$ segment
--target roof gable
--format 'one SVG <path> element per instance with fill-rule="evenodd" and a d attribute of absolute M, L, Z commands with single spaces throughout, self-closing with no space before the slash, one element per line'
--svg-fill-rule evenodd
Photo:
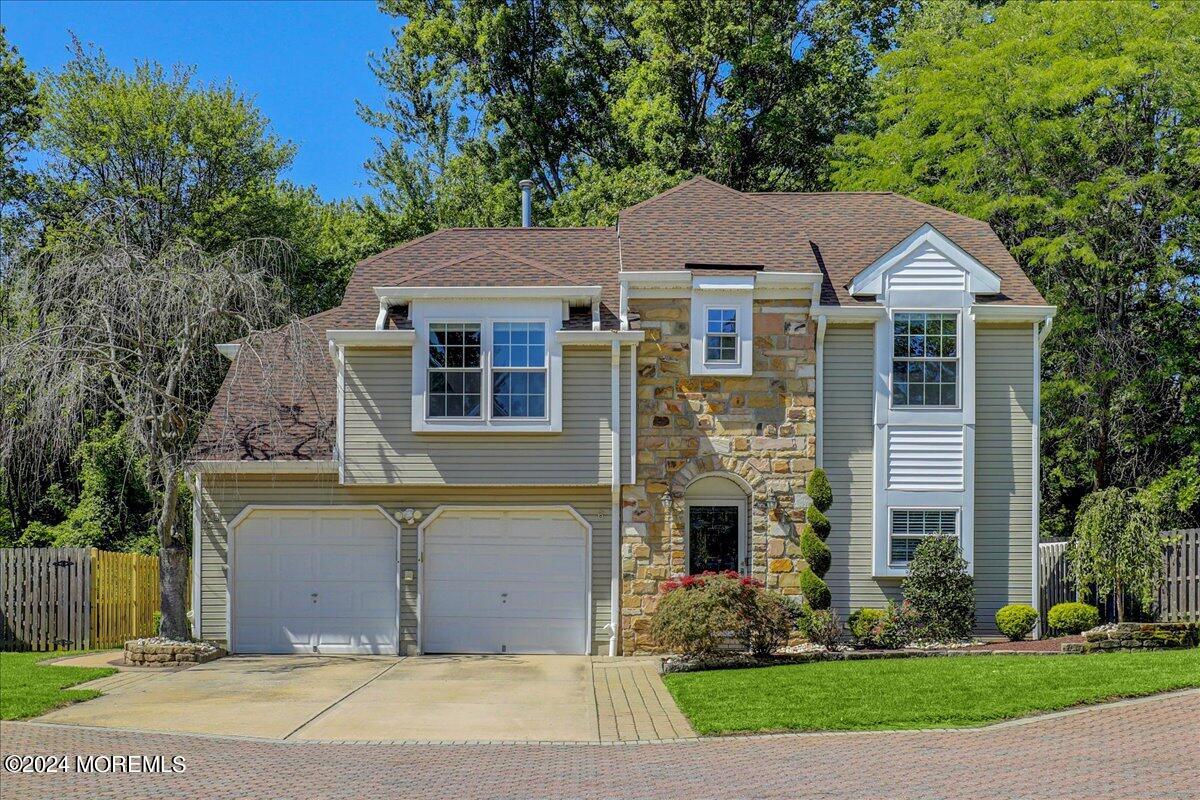
<path fill-rule="evenodd" d="M 892 276 L 891 288 L 944 288 L 957 289 L 976 294 L 999 294 L 1001 290 L 1001 278 L 928 222 L 919 227 L 867 267 L 846 284 L 847 291 L 854 296 L 876 296 L 884 294 L 889 287 L 888 277 Z M 903 285 L 895 282 L 902 270 L 905 278 Z"/>

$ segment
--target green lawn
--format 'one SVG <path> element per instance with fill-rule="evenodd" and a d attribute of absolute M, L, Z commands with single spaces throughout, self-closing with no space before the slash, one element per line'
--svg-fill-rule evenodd
<path fill-rule="evenodd" d="M 99 696 L 99 692 L 87 690 L 64 690 L 68 687 L 112 674 L 117 670 L 109 668 L 61 667 L 36 663 L 43 660 L 81 654 L 73 652 L 0 652 L 0 719 L 10 720 L 34 717 L 61 706 Z"/>
<path fill-rule="evenodd" d="M 698 733 L 711 734 L 760 731 L 901 729 L 969 726 L 1108 700 L 1200 686 L 1200 647 L 1187 650 L 1074 656 L 969 656 L 813 663 L 773 667 L 670 674 L 663 677 L 668 688 Z"/>

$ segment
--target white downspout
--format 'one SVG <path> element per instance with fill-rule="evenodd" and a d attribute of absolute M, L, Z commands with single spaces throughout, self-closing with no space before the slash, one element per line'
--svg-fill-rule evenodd
<path fill-rule="evenodd" d="M 202 473 L 197 471 L 193 477 L 193 490 L 192 549 L 192 637 L 198 641 L 201 637 L 201 582 L 200 577 L 202 573 L 201 556 L 201 535 L 202 513 L 201 507 L 202 479 Z"/>
<path fill-rule="evenodd" d="M 816 317 L 817 327 L 815 340 L 816 344 L 815 356 L 816 360 L 815 371 L 815 396 L 814 400 L 816 417 L 814 430 L 815 440 L 814 448 L 815 464 L 818 468 L 823 467 L 823 365 L 824 359 L 823 342 L 826 331 L 828 318 L 826 314 L 821 314 Z"/>
<path fill-rule="evenodd" d="M 620 613 L 620 531 L 621 527 L 620 512 L 621 465 L 620 460 L 620 369 L 620 343 L 614 340 L 611 344 L 611 397 L 610 430 L 612 506 L 611 511 L 612 534 L 610 572 L 610 630 L 609 657 L 618 655 L 618 648 Z"/>

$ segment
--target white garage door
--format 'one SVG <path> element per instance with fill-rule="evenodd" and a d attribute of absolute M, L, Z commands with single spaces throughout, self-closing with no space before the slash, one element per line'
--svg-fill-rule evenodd
<path fill-rule="evenodd" d="M 496 508 L 476 510 L 447 510 L 430 520 L 423 532 L 422 593 L 422 643 L 425 653 L 546 653 L 579 654 L 589 652 L 587 600 L 589 580 L 587 526 L 568 510 L 506 510 Z"/>
<path fill-rule="evenodd" d="M 245 653 L 393 654 L 397 652 L 397 531 L 391 522 L 375 510 L 288 511 L 263 509 L 246 516 L 234 530 L 233 649 Z"/>

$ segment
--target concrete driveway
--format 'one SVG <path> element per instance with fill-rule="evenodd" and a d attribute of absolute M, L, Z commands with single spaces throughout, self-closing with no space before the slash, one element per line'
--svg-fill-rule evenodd
<path fill-rule="evenodd" d="M 232 656 L 173 673 L 125 672 L 83 685 L 104 692 L 104 696 L 60 709 L 38 718 L 42 722 L 157 732 L 233 735 L 279 739 L 385 741 L 558 741 L 581 742 L 695 736 L 647 662 L 564 656 L 431 656 L 407 657 L 299 656 Z"/>

